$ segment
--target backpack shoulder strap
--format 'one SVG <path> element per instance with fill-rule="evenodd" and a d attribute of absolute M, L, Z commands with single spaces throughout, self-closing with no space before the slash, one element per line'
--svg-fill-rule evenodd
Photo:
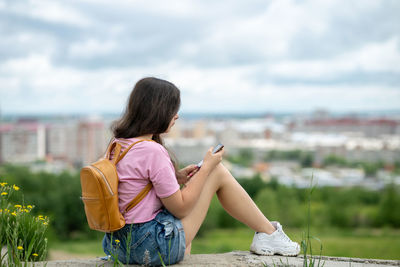
<path fill-rule="evenodd" d="M 151 182 L 149 182 L 142 190 L 132 201 L 128 203 L 127 207 L 124 210 L 122 214 L 124 214 L 137 205 L 149 192 L 152 188 L 153 186 Z M 142 139 L 135 142 L 128 146 L 120 156 L 116 157 L 114 157 L 113 161 L 115 165 L 123 158 L 132 147 L 138 143 L 145 141 L 153 141 L 154 143 L 154 140 L 148 139 Z M 117 143 L 116 148 L 116 152 L 118 152 L 114 155 L 119 155 L 121 149 L 121 145 Z M 119 146 L 119 151 L 118 148 L 118 144 Z"/>
<path fill-rule="evenodd" d="M 117 142 L 113 142 L 113 139 L 108 146 L 106 153 L 104 157 L 104 158 L 109 160 L 110 158 L 111 153 L 114 149 L 114 158 L 110 161 L 115 165 L 119 155 L 122 148 L 121 144 Z"/>
<path fill-rule="evenodd" d="M 145 141 L 153 141 L 154 143 L 154 140 L 148 139 L 143 139 L 139 140 L 135 142 L 128 146 L 120 156 L 116 160 L 115 164 L 117 164 L 128 152 L 132 147 L 138 143 Z M 119 153 L 118 154 L 119 156 Z"/>
<path fill-rule="evenodd" d="M 153 187 L 151 182 L 149 182 L 139 194 L 129 203 L 125 209 L 122 214 L 124 214 L 130 210 L 131 209 L 135 207 L 148 193 L 152 188 Z"/>
<path fill-rule="evenodd" d="M 145 141 L 153 141 L 154 143 L 154 140 L 146 139 L 142 139 L 133 143 L 127 147 L 121 155 L 120 154 L 122 148 L 121 144 L 117 142 L 113 142 L 113 140 L 111 140 L 106 152 L 104 158 L 109 159 L 110 159 L 111 152 L 114 150 L 114 156 L 112 160 L 112 162 L 116 165 L 127 153 L 135 144 Z"/>

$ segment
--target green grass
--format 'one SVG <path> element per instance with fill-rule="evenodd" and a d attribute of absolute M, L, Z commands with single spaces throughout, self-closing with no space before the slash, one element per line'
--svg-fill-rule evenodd
<path fill-rule="evenodd" d="M 54 241 L 49 244 L 49 245 L 50 254 L 52 250 L 62 251 L 68 253 L 68 254 L 85 255 L 96 257 L 103 256 L 105 255 L 102 249 L 101 243 L 101 239 L 97 240 L 96 239 L 92 240 L 78 240 L 58 241 Z"/>
<path fill-rule="evenodd" d="M 323 248 L 322 255 L 332 256 L 365 258 L 386 259 L 391 259 L 396 260 L 400 259 L 399 251 L 400 251 L 400 230 L 380 229 L 376 230 L 372 229 L 343 230 L 339 229 L 326 229 L 321 231 L 311 230 L 311 234 L 317 237 L 322 241 Z M 195 239 L 192 245 L 192 253 L 220 253 L 235 250 L 248 250 L 255 232 L 245 228 L 239 228 L 237 229 L 220 229 L 211 231 L 203 236 Z M 292 240 L 300 243 L 301 239 L 302 230 L 296 229 L 287 229 L 285 231 Z M 319 242 L 312 241 L 314 255 L 319 254 Z"/>
<path fill-rule="evenodd" d="M 370 258 L 400 260 L 400 230 L 386 229 L 348 229 L 330 229 L 312 229 L 311 234 L 317 237 L 322 241 L 323 247 L 322 255 L 331 256 L 350 257 L 359 258 Z M 246 228 L 239 228 L 235 229 L 221 229 L 213 230 L 195 239 L 192 245 L 192 254 L 217 253 L 221 253 L 236 250 L 248 250 L 252 240 L 254 232 Z M 50 242 L 50 253 L 52 249 L 65 251 L 66 253 L 97 256 L 103 256 L 101 245 L 101 240 L 78 240 L 72 241 L 54 242 Z M 302 233 L 302 229 L 284 229 L 290 238 L 297 242 L 301 242 Z M 319 254 L 319 244 L 313 241 L 313 254 Z"/>

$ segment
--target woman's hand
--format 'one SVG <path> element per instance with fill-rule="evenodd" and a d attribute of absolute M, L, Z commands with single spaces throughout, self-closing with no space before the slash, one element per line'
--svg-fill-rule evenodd
<path fill-rule="evenodd" d="M 198 169 L 197 165 L 192 164 L 178 171 L 177 178 L 179 184 L 186 184 L 190 179 L 198 170 Z"/>
<path fill-rule="evenodd" d="M 218 152 L 214 154 L 212 153 L 213 149 L 213 147 L 211 147 L 207 152 L 203 160 L 203 163 L 202 168 L 209 168 L 209 170 L 213 170 L 217 164 L 218 165 L 222 160 L 222 157 L 224 153 L 224 149 L 223 148 Z"/>

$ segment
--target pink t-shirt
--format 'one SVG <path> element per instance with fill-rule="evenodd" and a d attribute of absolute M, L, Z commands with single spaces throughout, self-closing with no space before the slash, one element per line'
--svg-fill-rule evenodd
<path fill-rule="evenodd" d="M 119 209 L 122 212 L 128 204 L 150 181 L 153 185 L 153 187 L 142 201 L 124 215 L 126 223 L 141 223 L 153 220 L 161 210 L 163 206 L 160 198 L 165 198 L 175 193 L 180 188 L 175 175 L 175 170 L 167 151 L 163 146 L 155 142 L 149 141 L 144 141 L 134 145 L 117 165 L 117 171 L 119 178 L 119 185 L 118 189 L 119 197 Z M 141 140 L 136 138 L 122 139 L 114 139 L 122 145 L 122 151 L 131 144 L 136 141 Z"/>

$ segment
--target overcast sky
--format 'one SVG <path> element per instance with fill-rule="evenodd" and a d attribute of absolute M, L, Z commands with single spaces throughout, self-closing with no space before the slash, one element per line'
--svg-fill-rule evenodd
<path fill-rule="evenodd" d="M 269 1 L 265 0 L 220 1 L 202 0 L 185 1 L 81 0 L 40 0 L 36 1 L 12 0 L 0 0 L 0 109 L 2 113 L 87 113 L 91 114 L 107 112 L 120 113 L 124 108 L 128 95 L 137 80 L 148 75 L 169 80 L 180 88 L 182 99 L 181 112 L 277 112 L 308 111 L 318 108 L 325 108 L 334 111 L 351 111 L 400 109 L 400 1 L 370 0 Z"/>

